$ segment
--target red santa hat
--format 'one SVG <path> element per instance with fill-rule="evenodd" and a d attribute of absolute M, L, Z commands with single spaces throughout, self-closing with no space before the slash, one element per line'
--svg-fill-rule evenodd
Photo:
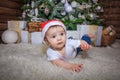
<path fill-rule="evenodd" d="M 42 31 L 41 36 L 42 34 L 42 40 L 45 44 L 44 40 L 46 32 L 50 27 L 55 25 L 59 25 L 65 29 L 66 32 L 66 28 L 64 24 L 62 24 L 64 23 L 59 20 L 49 20 L 44 22 L 41 24 Z"/>

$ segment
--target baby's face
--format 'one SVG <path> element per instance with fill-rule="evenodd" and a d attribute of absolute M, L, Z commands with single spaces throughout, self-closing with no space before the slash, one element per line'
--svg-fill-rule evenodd
<path fill-rule="evenodd" d="M 53 26 L 55 27 L 50 27 L 46 33 L 46 40 L 45 40 L 49 45 L 50 46 L 54 49 L 56 50 L 60 50 L 65 46 L 66 40 L 66 31 L 60 26 Z"/>

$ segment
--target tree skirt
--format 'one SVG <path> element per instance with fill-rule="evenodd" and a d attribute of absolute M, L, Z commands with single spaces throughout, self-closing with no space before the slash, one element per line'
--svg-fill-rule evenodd
<path fill-rule="evenodd" d="M 70 61 L 70 62 L 75 63 L 82 63 L 83 65 L 83 69 L 78 73 L 70 71 L 64 69 L 51 64 L 49 61 L 47 61 L 46 53 L 45 52 L 47 48 L 46 46 L 41 44 L 41 45 L 23 44 L 24 43 L 16 44 L 0 44 L 0 80 L 120 80 L 120 41 L 117 40 L 112 46 L 104 47 L 94 47 L 86 53 L 89 55 L 85 58 L 82 58 L 81 55 L 77 56 L 75 59 L 71 60 Z"/>

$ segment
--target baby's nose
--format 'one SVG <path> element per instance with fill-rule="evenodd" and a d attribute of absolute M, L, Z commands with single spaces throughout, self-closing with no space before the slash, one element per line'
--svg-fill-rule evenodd
<path fill-rule="evenodd" d="M 61 37 L 59 36 L 58 35 L 57 40 L 61 40 Z"/>

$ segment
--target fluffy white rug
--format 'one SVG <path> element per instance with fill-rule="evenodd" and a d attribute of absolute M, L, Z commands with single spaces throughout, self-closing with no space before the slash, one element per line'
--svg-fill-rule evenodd
<path fill-rule="evenodd" d="M 83 69 L 78 73 L 66 70 L 62 68 L 54 66 L 49 62 L 47 60 L 45 52 L 46 50 L 46 46 L 42 45 L 21 44 L 0 44 L 0 80 L 120 80 L 120 41 L 117 40 L 112 46 L 106 47 L 94 47 L 90 50 L 88 52 L 88 58 L 87 56 L 84 60 L 80 55 L 73 60 L 70 60 L 70 62 L 77 63 L 82 63 L 83 65 Z"/>

